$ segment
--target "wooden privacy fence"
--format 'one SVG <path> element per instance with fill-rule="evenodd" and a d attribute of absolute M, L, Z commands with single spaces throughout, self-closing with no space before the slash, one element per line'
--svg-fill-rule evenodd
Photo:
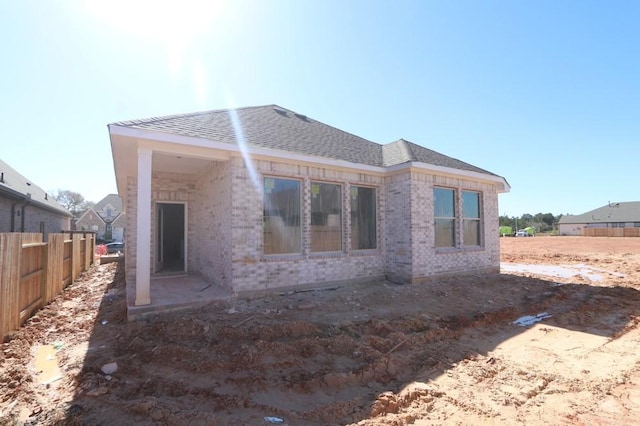
<path fill-rule="evenodd" d="M 591 228 L 583 228 L 582 232 L 583 236 L 594 237 L 640 237 L 640 227 L 626 228 L 605 228 L 593 227 Z"/>
<path fill-rule="evenodd" d="M 95 248 L 95 233 L 71 233 L 49 234 L 45 243 L 42 234 L 36 233 L 2 233 L 0 237 L 0 338 L 4 338 L 7 333 L 20 327 L 35 311 L 49 302 L 93 263 L 93 255 Z"/>

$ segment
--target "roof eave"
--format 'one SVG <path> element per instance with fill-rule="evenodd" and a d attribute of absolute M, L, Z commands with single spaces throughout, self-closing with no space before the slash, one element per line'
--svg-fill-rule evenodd
<path fill-rule="evenodd" d="M 241 148 L 239 145 L 190 136 L 179 135 L 151 130 L 134 128 L 115 124 L 108 125 L 112 147 L 112 153 L 114 153 L 114 137 L 131 138 L 140 141 L 144 140 L 145 144 L 159 142 L 232 152 L 253 157 L 274 157 L 285 160 L 319 164 L 364 171 L 381 174 L 412 168 L 449 175 L 466 177 L 475 180 L 487 181 L 495 184 L 499 193 L 508 193 L 511 188 L 505 178 L 493 174 L 433 165 L 417 161 L 413 161 L 391 166 L 376 166 L 322 157 L 300 154 L 294 152 L 252 147 Z M 114 158 L 114 166 L 119 194 L 125 194 L 126 186 L 126 178 L 120 177 L 118 173 L 118 167 Z M 124 205 L 122 211 L 126 211 Z"/>
<path fill-rule="evenodd" d="M 511 187 L 505 178 L 488 173 L 482 173 L 474 171 L 452 168 L 451 167 L 439 166 L 415 161 L 417 162 L 408 162 L 396 165 L 390 166 L 386 169 L 390 172 L 394 172 L 412 168 L 425 171 L 434 172 L 440 174 L 455 176 L 460 176 L 468 178 L 472 180 L 488 181 L 496 185 L 498 193 L 506 193 L 510 192 Z"/>
<path fill-rule="evenodd" d="M 74 216 L 66 210 L 56 208 L 45 203 L 43 203 L 28 196 L 5 185 L 0 185 L 0 193 L 11 199 L 24 202 L 33 205 L 51 212 L 66 216 L 70 218 Z"/>

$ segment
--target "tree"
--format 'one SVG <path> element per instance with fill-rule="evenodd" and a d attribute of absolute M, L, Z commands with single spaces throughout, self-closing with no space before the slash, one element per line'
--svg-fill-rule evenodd
<path fill-rule="evenodd" d="M 80 212 L 95 205 L 95 203 L 88 201 L 79 193 L 73 191 L 67 190 L 58 190 L 52 195 L 59 203 L 73 214 L 76 215 Z"/>

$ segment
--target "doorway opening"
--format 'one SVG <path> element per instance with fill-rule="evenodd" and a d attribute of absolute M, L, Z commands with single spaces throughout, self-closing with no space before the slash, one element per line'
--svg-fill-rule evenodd
<path fill-rule="evenodd" d="M 181 203 L 156 203 L 156 226 L 155 273 L 184 273 L 186 270 L 186 262 L 185 255 L 186 251 L 185 230 L 185 204 Z"/>

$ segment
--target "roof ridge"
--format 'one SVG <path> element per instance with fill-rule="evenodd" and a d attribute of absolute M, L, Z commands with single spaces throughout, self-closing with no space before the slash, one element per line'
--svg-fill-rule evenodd
<path fill-rule="evenodd" d="M 412 143 L 408 141 L 403 138 L 400 138 L 397 142 L 401 143 L 399 145 L 401 149 L 405 151 L 405 153 L 409 159 L 413 162 L 417 160 L 416 156 L 411 146 Z"/>
<path fill-rule="evenodd" d="M 422 161 L 418 159 L 418 155 L 416 155 L 413 147 L 420 148 L 418 149 L 424 150 L 449 159 L 464 165 L 471 167 L 476 171 L 496 176 L 498 175 L 467 162 L 459 159 L 455 157 L 450 156 L 418 144 L 412 142 L 407 140 L 402 139 L 400 140 L 404 141 L 411 150 L 414 155 L 415 161 Z"/>
<path fill-rule="evenodd" d="M 256 109 L 270 107 L 276 107 L 286 109 L 275 104 L 265 104 L 267 105 L 250 106 L 235 108 L 224 108 L 186 113 L 158 116 L 139 119 L 127 120 L 110 123 L 108 126 L 114 125 L 119 126 L 124 126 L 155 123 L 160 121 L 177 118 L 190 117 L 215 113 L 227 112 L 232 110 L 236 111 L 252 109 Z M 287 110 L 292 112 L 291 110 Z"/>

